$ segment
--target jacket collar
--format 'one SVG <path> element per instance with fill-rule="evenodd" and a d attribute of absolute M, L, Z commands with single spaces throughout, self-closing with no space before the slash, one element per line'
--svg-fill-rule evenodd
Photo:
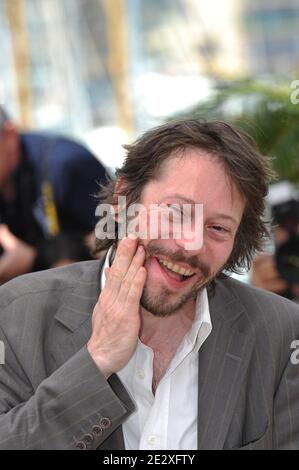
<path fill-rule="evenodd" d="M 79 279 L 76 285 L 65 289 L 61 305 L 57 312 L 56 311 L 55 319 L 65 326 L 69 331 L 74 332 L 85 322 L 91 319 L 92 313 L 101 291 L 101 277 L 102 267 L 104 263 L 104 259 L 100 261 L 96 261 L 92 263 L 84 278 L 85 279 Z"/>
<path fill-rule="evenodd" d="M 238 296 L 234 287 L 234 282 L 228 279 L 216 281 L 215 295 L 210 298 L 209 303 L 213 327 L 213 331 L 204 344 L 199 353 L 198 398 L 198 449 L 223 449 L 233 415 L 246 375 L 254 343 L 254 334 L 249 325 L 246 309 Z"/>

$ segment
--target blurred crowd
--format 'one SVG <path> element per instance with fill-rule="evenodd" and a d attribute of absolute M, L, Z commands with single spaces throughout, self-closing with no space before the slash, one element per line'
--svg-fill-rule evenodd
<path fill-rule="evenodd" d="M 91 259 L 94 241 L 95 212 L 99 187 L 107 178 L 106 170 L 99 160 L 82 145 L 72 140 L 59 136 L 36 133 L 20 132 L 4 109 L 0 106 L 0 280 L 1 284 L 16 276 L 33 271 L 65 265 L 73 262 Z"/>

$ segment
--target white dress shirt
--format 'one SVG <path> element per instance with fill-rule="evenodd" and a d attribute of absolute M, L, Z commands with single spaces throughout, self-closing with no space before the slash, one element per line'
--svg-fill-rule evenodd
<path fill-rule="evenodd" d="M 175 354 L 165 374 L 160 381 L 154 397 L 152 390 L 153 366 L 154 353 L 152 349 L 144 344 L 139 339 L 135 352 L 127 364 L 117 374 L 134 402 L 136 409 L 123 424 L 125 446 L 126 450 L 197 450 L 197 412 L 198 390 L 198 351 L 211 332 L 212 328 L 208 301 L 207 290 L 205 289 L 197 296 L 195 317 L 191 328 L 184 337 Z M 104 269 L 109 265 L 110 249 L 107 255 L 102 273 L 102 289 L 105 284 L 105 278 Z"/>

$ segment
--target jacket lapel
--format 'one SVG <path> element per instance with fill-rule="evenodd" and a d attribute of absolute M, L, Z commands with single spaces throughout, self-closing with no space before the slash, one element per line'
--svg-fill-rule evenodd
<path fill-rule="evenodd" d="M 198 399 L 198 449 L 219 449 L 223 448 L 242 385 L 244 381 L 254 342 L 253 334 L 246 334 L 242 332 L 246 319 L 245 310 L 240 301 L 230 290 L 227 286 L 227 282 L 217 281 L 215 295 L 209 301 L 209 305 L 213 328 L 212 332 L 199 352 Z"/>
<path fill-rule="evenodd" d="M 99 263 L 93 263 L 89 272 L 85 274 L 84 279 L 80 279 L 75 286 L 65 289 L 61 305 L 55 316 L 56 321 L 60 323 L 60 327 L 57 331 L 56 347 L 53 354 L 57 367 L 65 362 L 87 343 L 92 331 L 91 327 L 92 313 L 99 296 L 101 288 L 100 277 L 103 261 Z"/>

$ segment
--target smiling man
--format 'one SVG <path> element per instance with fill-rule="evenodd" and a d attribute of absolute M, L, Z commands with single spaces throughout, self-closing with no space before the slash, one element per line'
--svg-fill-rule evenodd
<path fill-rule="evenodd" d="M 252 288 L 230 278 L 229 274 L 250 265 L 251 258 L 267 234 L 267 226 L 263 216 L 268 183 L 272 175 L 267 159 L 259 154 L 247 137 L 225 123 L 185 120 L 172 122 L 149 131 L 127 149 L 127 157 L 115 180 L 101 190 L 101 201 L 111 207 L 111 219 L 115 237 L 108 232 L 99 233 L 100 220 L 96 230 L 98 237 L 98 251 L 105 253 L 102 262 L 92 261 L 21 277 L 1 287 L 0 338 L 5 346 L 5 363 L 0 370 L 0 449 L 127 449 L 168 450 L 217 449 L 299 449 L 299 376 L 295 349 L 299 335 L 299 307 L 276 295 Z M 153 216 L 152 207 L 191 207 L 190 220 L 194 233 L 201 231 L 201 244 L 188 245 L 185 231 L 178 236 L 171 226 L 167 238 L 161 229 L 157 237 L 139 236 L 130 232 L 124 240 L 120 235 L 122 220 L 117 203 L 118 197 L 126 197 L 126 208 L 138 203 L 144 209 L 137 217 L 137 225 L 149 226 Z M 203 209 L 200 227 L 195 224 L 195 209 L 199 204 Z"/>

